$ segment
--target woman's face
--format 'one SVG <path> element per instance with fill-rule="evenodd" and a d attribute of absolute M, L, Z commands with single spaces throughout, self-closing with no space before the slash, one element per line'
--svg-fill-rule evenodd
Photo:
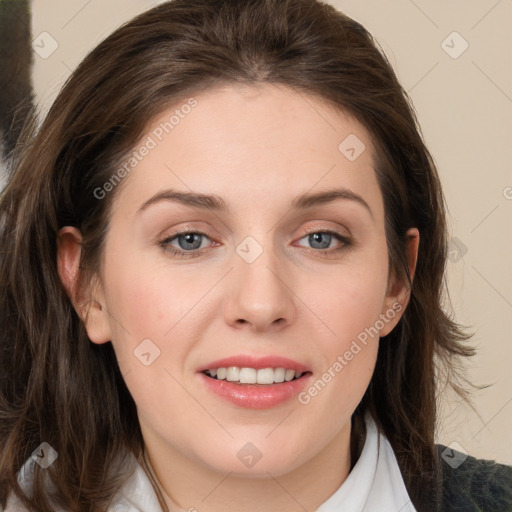
<path fill-rule="evenodd" d="M 155 453 L 181 457 L 217 471 L 256 476 L 282 475 L 338 446 L 348 446 L 351 415 L 364 394 L 374 369 L 379 339 L 396 325 L 406 303 L 406 290 L 398 283 L 389 282 L 383 201 L 376 177 L 369 135 L 362 125 L 316 98 L 282 86 L 265 85 L 261 87 L 228 86 L 204 92 L 164 112 L 150 126 L 124 167 L 126 175 L 115 198 L 106 242 L 100 283 L 91 292 L 98 303 L 90 306 L 87 330 L 93 343 L 112 342 L 127 385 L 135 401 L 146 445 Z M 282 380 L 284 370 L 270 371 L 264 368 L 282 368 L 304 373 L 298 380 L 264 384 L 242 384 L 207 376 L 202 370 L 234 366 L 244 368 L 241 379 Z M 227 370 L 227 379 L 239 378 L 237 370 Z M 112 193 L 108 184 L 97 195 Z"/>

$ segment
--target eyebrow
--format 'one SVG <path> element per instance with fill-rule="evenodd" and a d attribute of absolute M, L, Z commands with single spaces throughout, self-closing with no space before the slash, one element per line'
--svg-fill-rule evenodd
<path fill-rule="evenodd" d="M 330 203 L 336 200 L 341 199 L 354 201 L 364 207 L 368 211 L 373 219 L 373 213 L 367 202 L 359 195 L 347 188 L 338 188 L 312 194 L 306 193 L 297 196 L 292 202 L 290 206 L 291 209 L 305 209 L 324 204 Z"/>
<path fill-rule="evenodd" d="M 194 208 L 211 210 L 226 213 L 230 212 L 228 205 L 224 199 L 217 195 L 209 195 L 200 193 L 184 192 L 170 189 L 159 192 L 144 202 L 137 212 L 138 214 L 145 210 L 153 204 L 163 201 L 176 202 Z M 302 210 L 329 203 L 341 199 L 354 201 L 363 206 L 370 214 L 373 219 L 373 213 L 369 205 L 361 196 L 346 188 L 337 188 L 311 194 L 307 192 L 298 196 L 290 203 L 290 209 L 295 210 Z"/>

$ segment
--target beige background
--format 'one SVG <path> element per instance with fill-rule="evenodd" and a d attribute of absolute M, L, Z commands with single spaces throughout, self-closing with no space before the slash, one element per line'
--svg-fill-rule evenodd
<path fill-rule="evenodd" d="M 473 382 L 493 384 L 491 388 L 475 394 L 475 404 L 481 418 L 448 395 L 443 395 L 441 425 L 436 439 L 445 444 L 456 443 L 472 455 L 512 464 L 512 445 L 510 433 L 512 422 L 512 345 L 510 332 L 512 313 L 512 282 L 510 256 L 512 252 L 512 144 L 510 138 L 512 129 L 512 0 L 331 0 L 332 4 L 366 26 L 380 43 L 415 105 L 425 139 L 438 165 L 450 213 L 451 234 L 468 249 L 461 258 L 455 247 L 448 265 L 448 283 L 454 314 L 459 322 L 471 326 L 479 353 L 469 366 L 469 374 Z M 46 58 L 35 55 L 34 80 L 38 103 L 43 115 L 72 70 L 92 47 L 123 22 L 159 2 L 146 0 L 33 0 L 33 33 L 36 43 L 41 32 L 47 32 L 58 44 L 56 51 Z M 453 59 L 465 45 L 464 40 L 469 46 L 465 52 Z"/>

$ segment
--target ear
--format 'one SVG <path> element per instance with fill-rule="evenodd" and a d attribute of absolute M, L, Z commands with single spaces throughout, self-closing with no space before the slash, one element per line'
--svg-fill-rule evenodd
<path fill-rule="evenodd" d="M 381 313 L 381 317 L 385 317 L 384 327 L 380 330 L 380 337 L 388 335 L 397 324 L 405 311 L 410 299 L 410 291 L 408 282 L 404 282 L 396 276 L 391 275 L 388 284 L 388 288 Z M 406 238 L 406 252 L 409 274 L 412 282 L 414 277 L 417 261 L 420 236 L 417 228 L 411 228 L 407 231 Z"/>
<path fill-rule="evenodd" d="M 60 230 L 57 239 L 57 264 L 59 276 L 75 309 L 85 325 L 89 337 L 92 342 L 99 344 L 112 340 L 108 313 L 104 305 L 105 301 L 103 289 L 97 277 L 93 280 L 95 284 L 89 286 L 87 290 L 82 289 L 78 286 L 80 274 L 80 263 L 82 247 L 82 237 L 80 231 L 74 227 L 66 226 Z"/>

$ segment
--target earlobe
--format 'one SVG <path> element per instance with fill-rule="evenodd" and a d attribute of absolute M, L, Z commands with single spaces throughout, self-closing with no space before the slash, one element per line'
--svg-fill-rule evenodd
<path fill-rule="evenodd" d="M 66 226 L 60 230 L 57 239 L 57 265 L 59 276 L 76 311 L 84 323 L 89 337 L 92 342 L 100 344 L 111 340 L 110 325 L 107 311 L 103 305 L 104 301 L 101 285 L 95 278 L 96 286 L 89 286 L 88 290 L 82 289 L 79 285 L 82 238 L 80 231 L 76 227 Z"/>
<path fill-rule="evenodd" d="M 389 334 L 398 323 L 404 312 L 409 302 L 411 292 L 408 282 L 404 282 L 393 276 L 390 279 L 382 313 L 389 321 L 385 325 L 380 334 L 381 337 Z M 420 237 L 419 232 L 417 228 L 410 228 L 407 232 L 407 248 L 406 246 L 409 275 L 412 283 L 414 277 L 417 263 Z"/>

